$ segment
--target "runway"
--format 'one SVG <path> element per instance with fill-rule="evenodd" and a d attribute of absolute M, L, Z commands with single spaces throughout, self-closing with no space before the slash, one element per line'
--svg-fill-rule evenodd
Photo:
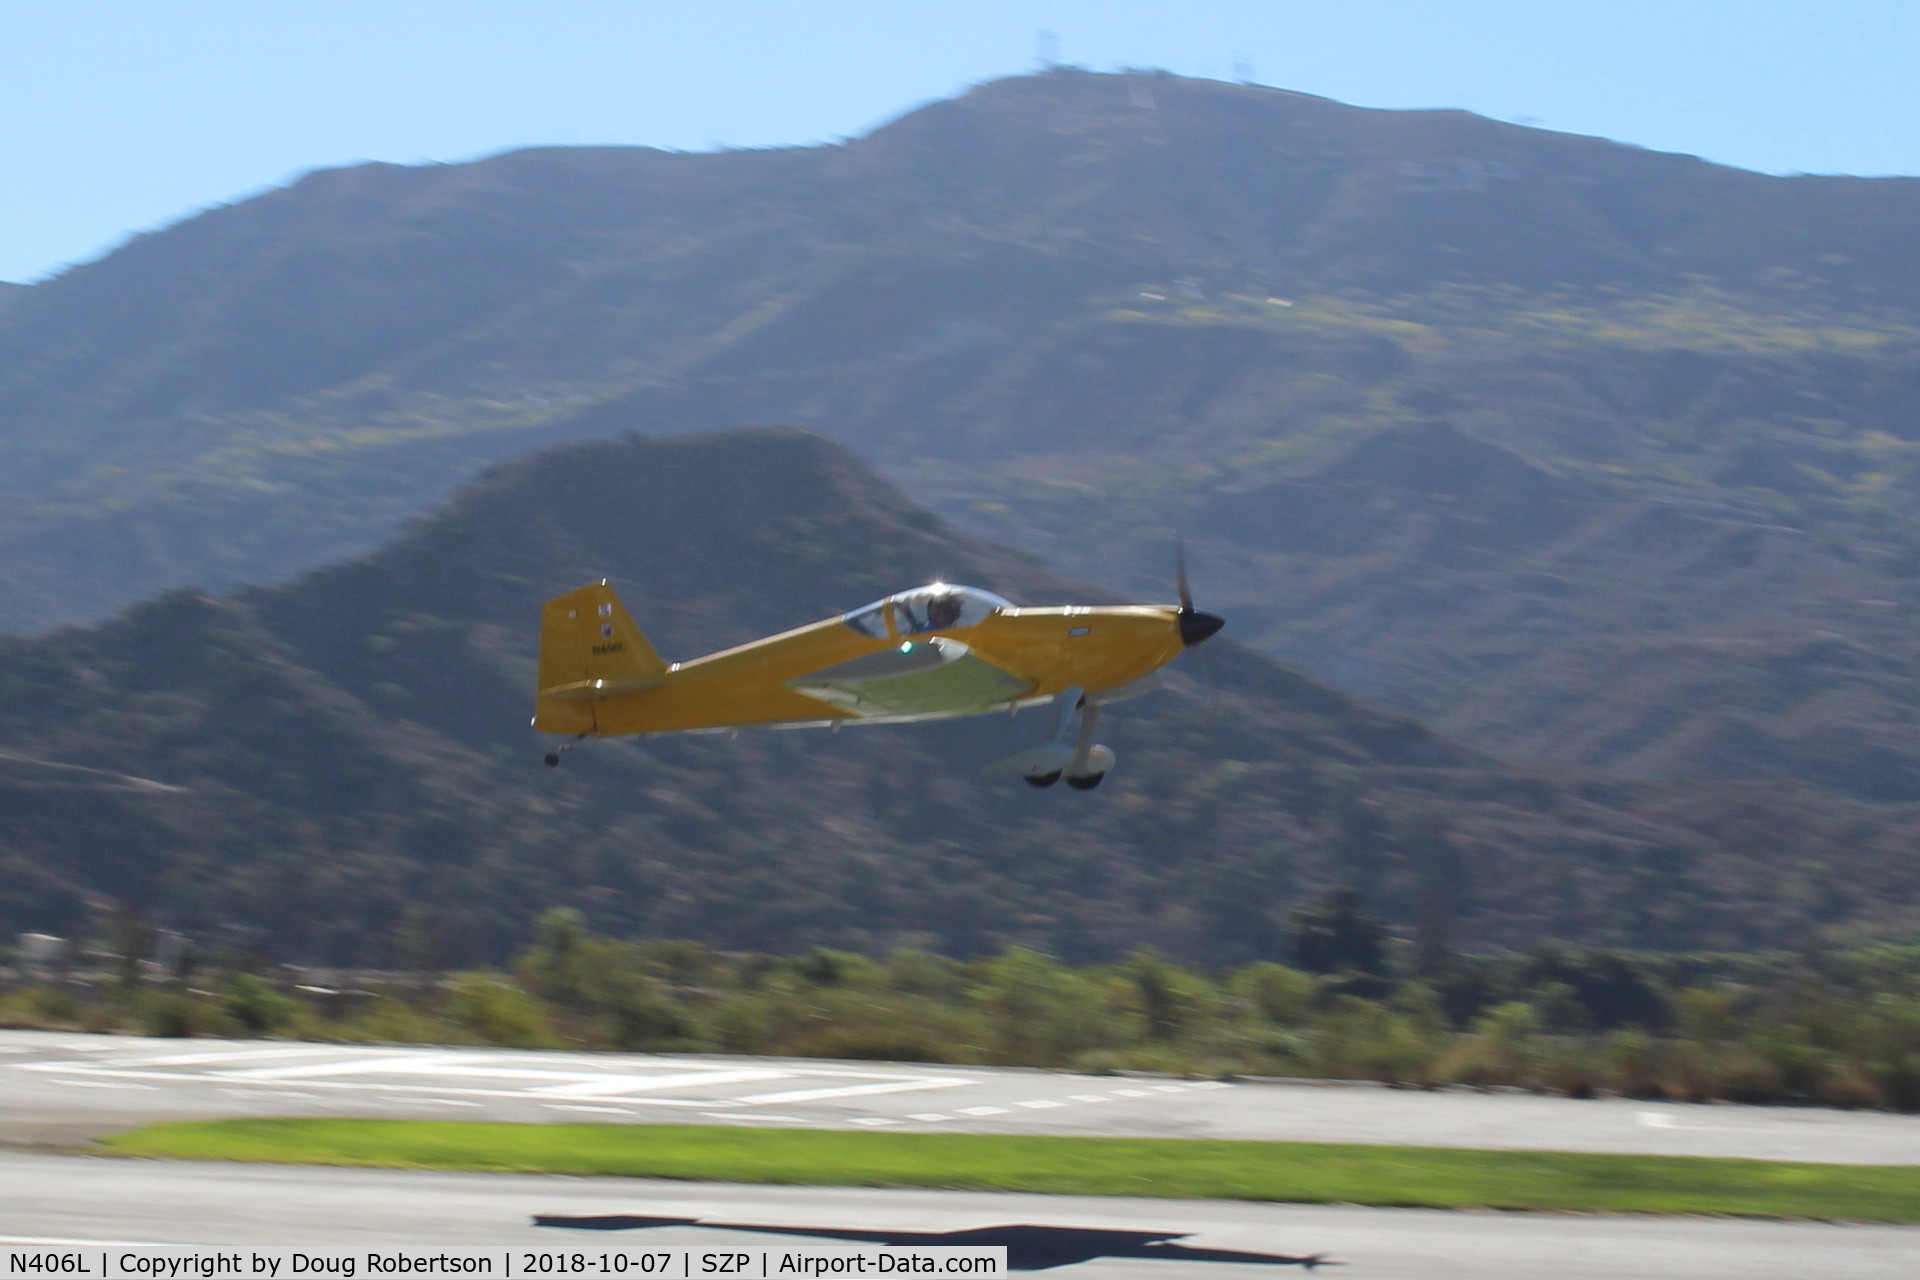
<path fill-rule="evenodd" d="M 0 1240 L 282 1245 L 481 1244 L 632 1241 L 700 1245 L 777 1244 L 779 1227 L 911 1231 L 933 1244 L 947 1232 L 986 1233 L 1035 1265 L 1084 1279 L 1266 1275 L 1299 1259 L 1326 1254 L 1355 1277 L 1479 1278 L 1908 1276 L 1920 1273 L 1920 1229 L 1755 1221 L 1471 1213 L 892 1190 L 740 1186 L 629 1180 L 148 1162 L 14 1151 L 0 1156 Z M 58 1143 L 153 1120 L 232 1115 L 338 1115 L 1151 1136 L 1193 1136 L 1752 1156 L 1849 1162 L 1920 1163 L 1920 1118 L 1807 1109 L 1677 1105 L 1351 1087 L 1134 1079 L 1011 1069 L 744 1058 L 150 1039 L 0 1031 L 0 1135 L 14 1145 Z M 1221 1252 L 1261 1255 L 1264 1261 L 1213 1261 Z"/>
<path fill-rule="evenodd" d="M 0 1031 L 0 1134 L 14 1144 L 62 1143 L 155 1120 L 246 1115 L 323 1115 L 565 1122 L 670 1123 L 1382 1143 L 1456 1147 L 1732 1156 L 1848 1163 L 1920 1164 L 1920 1117 L 1804 1108 L 1575 1100 L 1520 1094 L 1103 1077 L 1034 1070 L 685 1055 L 644 1055 L 157 1039 Z"/>
<path fill-rule="evenodd" d="M 1020 1224 L 1044 1230 L 1010 1234 L 1032 1263 L 1066 1258 L 1053 1273 L 1076 1280 L 1218 1280 L 1300 1272 L 1289 1260 L 1321 1254 L 1344 1265 L 1321 1273 L 1372 1280 L 1801 1280 L 1810 1275 L 1872 1280 L 1920 1275 L 1920 1229 L 1738 1220 L 1497 1214 L 895 1190 L 760 1187 L 633 1180 L 176 1163 L 13 1153 L 0 1160 L 0 1245 L 25 1241 L 295 1245 L 636 1244 L 767 1247 L 783 1237 L 700 1225 L 644 1225 L 662 1219 L 758 1226 L 910 1231 L 924 1237 Z M 1181 1250 L 1229 1250 L 1267 1256 L 1267 1262 L 1185 1260 L 1126 1242 L 1186 1232 L 1171 1245 Z M 574 1224 L 540 1226 L 537 1217 Z"/>

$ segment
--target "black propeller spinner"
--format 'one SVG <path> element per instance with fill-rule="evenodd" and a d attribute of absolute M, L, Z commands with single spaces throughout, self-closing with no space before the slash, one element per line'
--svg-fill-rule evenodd
<path fill-rule="evenodd" d="M 1225 626 L 1225 619 L 1217 615 L 1197 610 L 1194 605 L 1188 578 L 1184 545 L 1176 545 L 1176 576 L 1180 606 L 1177 618 L 1177 628 L 1183 644 L 1188 647 L 1197 645 L 1215 634 Z"/>

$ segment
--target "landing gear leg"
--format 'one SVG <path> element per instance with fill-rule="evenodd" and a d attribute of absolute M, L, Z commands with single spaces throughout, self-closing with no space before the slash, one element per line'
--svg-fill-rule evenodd
<path fill-rule="evenodd" d="M 982 770 L 991 776 L 1019 777 L 1035 788 L 1048 788 L 1063 780 L 1078 790 L 1095 788 L 1116 761 L 1112 750 L 1094 741 L 1099 709 L 1081 687 L 1069 687 L 1054 696 L 1055 714 L 1054 733 L 1049 741 L 1015 752 Z"/>
<path fill-rule="evenodd" d="M 1095 735 L 1098 717 L 1099 703 L 1086 700 L 1082 713 L 1073 757 L 1065 772 L 1065 779 L 1070 787 L 1083 791 L 1092 790 L 1100 784 L 1112 759 L 1111 751 L 1096 744 Z"/>
<path fill-rule="evenodd" d="M 1076 685 L 1062 691 L 1055 697 L 1056 713 L 1055 729 L 1053 737 L 1055 767 L 1042 772 L 1027 772 L 1023 778 L 1030 786 L 1041 789 L 1053 786 L 1060 781 L 1065 771 L 1058 763 L 1059 746 L 1064 743 L 1073 725 L 1074 716 L 1086 705 L 1083 690 Z"/>
<path fill-rule="evenodd" d="M 1078 685 L 1063 690 L 1055 696 L 1056 719 L 1055 724 L 1054 741 L 1065 742 L 1073 723 L 1073 717 L 1086 704 L 1083 690 Z"/>
<path fill-rule="evenodd" d="M 581 734 L 572 742 L 565 744 L 555 751 L 545 755 L 544 760 L 545 765 L 550 768 L 558 767 L 563 756 L 571 750 L 589 735 Z"/>
<path fill-rule="evenodd" d="M 1090 757 L 1095 745 L 1095 733 L 1098 717 L 1098 704 L 1091 701 L 1084 701 L 1074 755 L 1066 771 L 1070 781 L 1086 774 Z"/>

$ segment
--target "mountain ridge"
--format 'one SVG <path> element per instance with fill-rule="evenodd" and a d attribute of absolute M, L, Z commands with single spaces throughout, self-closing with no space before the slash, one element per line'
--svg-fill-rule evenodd
<path fill-rule="evenodd" d="M 1066 71 L 990 83 L 837 146 L 693 154 L 617 148 L 537 149 L 455 166 L 340 169 L 180 224 L 29 290 L 0 323 L 0 627 L 23 631 L 91 616 L 180 582 L 227 590 L 360 553 L 492 462 L 568 440 L 788 422 L 831 431 L 953 521 L 1036 550 L 1061 569 L 1130 594 L 1158 589 L 1176 525 L 1221 567 L 1220 597 L 1262 649 L 1504 755 L 1647 775 L 1799 780 L 1875 802 L 1920 799 L 1915 566 L 1920 564 L 1920 179 L 1776 177 L 1453 113 L 1383 113 L 1252 86 Z M 1470 511 L 1477 499 L 1325 471 L 1354 448 L 1447 423 L 1425 455 L 1434 465 L 1493 466 L 1483 448 L 1560 479 L 1561 490 Z M 1308 504 L 1359 542 L 1303 547 L 1280 502 Z"/>
<path fill-rule="evenodd" d="M 527 728 L 538 602 L 582 578 L 609 576 L 664 653 L 687 656 L 947 574 L 1035 602 L 1100 597 L 917 508 L 824 435 L 766 430 L 569 445 L 508 464 L 371 556 L 224 599 L 173 591 L 101 626 L 0 641 L 0 919 L 10 928 L 64 931 L 86 915 L 133 903 L 167 926 L 283 958 L 403 968 L 498 959 L 520 943 L 540 910 L 567 905 L 617 936 L 688 937 L 737 951 L 923 945 L 969 955 L 1017 941 L 1078 959 L 1116 956 L 1143 944 L 1209 964 L 1280 955 L 1285 910 L 1337 884 L 1355 883 L 1405 932 L 1445 925 L 1460 946 L 1514 946 L 1542 939 L 1656 948 L 1788 946 L 1912 928 L 1914 807 L 1852 805 L 1794 787 L 1711 787 L 1515 769 L 1223 640 L 1209 646 L 1217 699 L 1174 668 L 1169 691 L 1116 708 L 1102 723 L 1121 765 L 1098 793 L 1065 795 L 980 779 L 979 766 L 1046 733 L 1045 715 L 868 728 L 829 736 L 771 733 L 595 742 L 550 772 Z"/>

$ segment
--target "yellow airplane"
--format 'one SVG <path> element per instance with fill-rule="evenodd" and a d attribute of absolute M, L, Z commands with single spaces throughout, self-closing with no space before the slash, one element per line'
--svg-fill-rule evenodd
<path fill-rule="evenodd" d="M 686 662 L 669 664 L 660 658 L 605 580 L 556 597 L 542 607 L 535 728 L 544 733 L 584 737 L 732 730 L 748 726 L 793 728 L 909 722 L 984 714 L 1052 703 L 1058 712 L 1053 738 L 989 765 L 987 772 L 1047 787 L 1062 779 L 1082 791 L 1097 786 L 1114 763 L 1114 752 L 1093 740 L 1100 705 L 1151 689 L 1158 668 L 1221 629 L 1224 619 L 1194 608 L 1181 566 L 1178 606 L 1021 607 L 984 590 L 938 582 L 888 597 L 852 612 Z M 571 743 L 545 756 L 551 767 Z"/>

